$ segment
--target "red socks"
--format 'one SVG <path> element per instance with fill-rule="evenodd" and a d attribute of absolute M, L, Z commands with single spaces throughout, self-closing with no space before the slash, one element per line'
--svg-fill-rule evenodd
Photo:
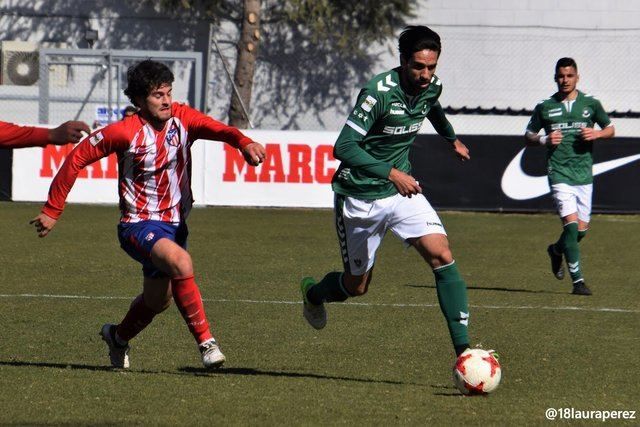
<path fill-rule="evenodd" d="M 130 308 L 122 322 L 118 325 L 116 330 L 117 338 L 124 341 L 128 341 L 133 338 L 146 327 L 149 325 L 157 313 L 147 307 L 141 294 L 136 297 L 131 304 Z"/>
<path fill-rule="evenodd" d="M 172 292 L 173 298 L 188 327 L 198 344 L 200 344 L 212 338 L 207 319 L 205 313 L 201 295 L 193 276 L 171 279 Z M 138 295 L 133 301 L 127 313 L 122 321 L 116 328 L 117 339 L 125 342 L 132 339 L 151 323 L 157 313 L 147 307 L 144 302 L 143 295 Z"/>
<path fill-rule="evenodd" d="M 179 278 L 175 278 L 171 280 L 172 292 L 173 298 L 188 327 L 198 344 L 200 344 L 212 338 L 207 319 L 205 313 L 201 295 L 193 276 Z"/>

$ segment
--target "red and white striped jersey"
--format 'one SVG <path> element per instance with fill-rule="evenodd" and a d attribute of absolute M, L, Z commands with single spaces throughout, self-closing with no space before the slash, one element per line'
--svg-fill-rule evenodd
<path fill-rule="evenodd" d="M 49 130 L 45 128 L 26 126 L 21 126 L 6 122 L 0 122 L 0 148 L 20 148 L 36 146 L 44 146 L 48 144 L 49 140 Z"/>
<path fill-rule="evenodd" d="M 223 141 L 239 149 L 253 142 L 237 129 L 219 122 L 184 104 L 172 103 L 172 116 L 161 131 L 156 130 L 137 114 L 95 132 L 84 139 L 72 150 L 52 182 L 47 200 L 41 212 L 57 220 L 62 213 L 66 198 L 74 183 L 80 170 L 103 157 L 116 152 L 118 159 L 121 222 L 129 223 L 150 220 L 178 223 L 186 218 L 193 202 L 191 187 L 191 146 L 196 139 L 209 139 Z"/>

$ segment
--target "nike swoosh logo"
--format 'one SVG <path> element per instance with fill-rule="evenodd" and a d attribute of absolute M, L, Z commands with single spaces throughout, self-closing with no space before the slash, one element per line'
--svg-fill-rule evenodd
<path fill-rule="evenodd" d="M 526 148 L 523 148 L 512 160 L 506 168 L 501 181 L 501 187 L 504 194 L 510 198 L 516 200 L 526 200 L 536 198 L 546 194 L 550 192 L 547 176 L 532 176 L 525 173 L 521 166 L 521 160 Z M 640 159 L 640 154 L 634 155 L 594 164 L 592 169 L 594 177 Z"/>

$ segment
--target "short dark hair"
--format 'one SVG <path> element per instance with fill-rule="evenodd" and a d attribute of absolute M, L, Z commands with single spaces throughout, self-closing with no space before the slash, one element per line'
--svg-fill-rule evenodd
<path fill-rule="evenodd" d="M 558 60 L 556 64 L 555 70 L 555 74 L 557 74 L 559 70 L 559 68 L 566 67 L 570 67 L 570 66 L 574 67 L 577 72 L 577 65 L 574 59 L 569 57 L 563 57 Z"/>
<path fill-rule="evenodd" d="M 148 59 L 140 62 L 130 67 L 127 71 L 127 79 L 128 85 L 124 92 L 135 106 L 140 107 L 136 102 L 136 98 L 141 97 L 146 98 L 152 90 L 159 87 L 164 84 L 172 84 L 174 80 L 174 76 L 170 69 L 165 64 Z"/>
<path fill-rule="evenodd" d="M 439 56 L 441 52 L 441 44 L 440 37 L 436 32 L 425 26 L 406 26 L 399 37 L 399 49 L 401 57 L 405 60 L 408 60 L 414 52 L 417 52 L 425 49 L 435 51 Z"/>

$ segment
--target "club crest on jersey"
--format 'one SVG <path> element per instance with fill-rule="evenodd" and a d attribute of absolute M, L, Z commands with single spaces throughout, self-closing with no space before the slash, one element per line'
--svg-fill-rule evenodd
<path fill-rule="evenodd" d="M 589 109 L 587 108 L 586 107 L 583 111 L 582 116 L 583 118 L 587 118 L 589 117 L 591 113 Z"/>
<path fill-rule="evenodd" d="M 369 112 L 370 112 L 377 102 L 377 100 L 371 96 L 369 94 L 361 105 L 361 107 L 364 111 Z"/>
<path fill-rule="evenodd" d="M 166 143 L 172 146 L 176 147 L 178 146 L 180 141 L 179 134 L 179 129 L 174 125 L 167 133 L 165 140 Z"/>

